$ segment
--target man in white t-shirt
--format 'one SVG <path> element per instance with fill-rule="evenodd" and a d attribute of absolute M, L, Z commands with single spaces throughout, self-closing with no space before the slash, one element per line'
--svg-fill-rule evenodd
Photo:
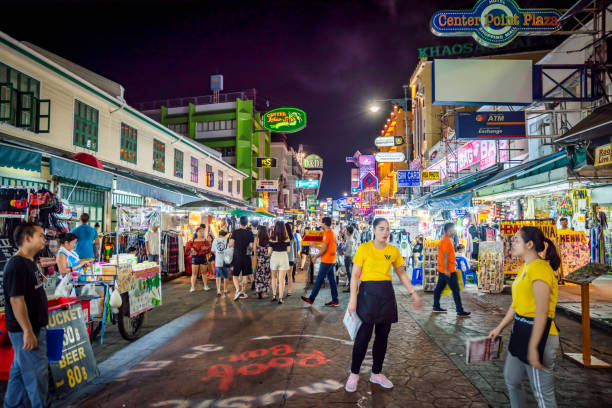
<path fill-rule="evenodd" d="M 223 277 L 223 285 L 224 293 L 227 294 L 227 282 L 229 279 L 229 264 L 227 267 L 225 264 L 224 257 L 224 253 L 228 246 L 227 231 L 221 230 L 218 237 L 213 240 L 211 251 L 215 256 L 216 282 L 217 292 L 217 296 L 221 296 L 221 280 Z"/>
<path fill-rule="evenodd" d="M 159 262 L 160 246 L 160 240 L 159 225 L 154 225 L 145 233 L 145 247 L 148 261 L 153 262 Z"/>

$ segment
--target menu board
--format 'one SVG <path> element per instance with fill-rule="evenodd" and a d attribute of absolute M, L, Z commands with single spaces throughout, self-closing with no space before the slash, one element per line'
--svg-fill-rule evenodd
<path fill-rule="evenodd" d="M 130 317 L 135 316 L 153 308 L 155 306 L 161 305 L 161 278 L 159 265 L 156 265 L 146 269 L 133 271 L 128 293 L 129 297 Z"/>
<path fill-rule="evenodd" d="M 72 393 L 99 375 L 96 362 L 89 338 L 85 322 L 86 317 L 80 305 L 76 304 L 67 309 L 62 309 L 50 311 L 48 329 L 64 329 L 64 334 L 62 356 L 61 361 L 49 361 L 53 381 L 58 394 Z"/>
<path fill-rule="evenodd" d="M 604 274 L 612 272 L 612 266 L 608 265 L 601 264 L 595 263 L 588 263 L 587 265 L 583 266 L 572 273 L 566 276 L 565 276 L 564 280 L 569 282 L 579 284 L 587 284 L 591 282 L 600 276 Z"/>
<path fill-rule="evenodd" d="M 507 221 L 502 221 L 500 225 L 500 230 L 501 240 L 503 244 L 504 264 L 504 275 L 517 275 L 523 263 L 523 261 L 519 258 L 512 256 L 511 252 L 512 246 L 512 238 L 521 227 L 526 226 L 533 226 L 541 229 L 546 237 L 550 239 L 558 249 L 557 230 L 555 220 L 553 219 L 543 219 L 541 220 L 529 220 Z"/>
<path fill-rule="evenodd" d="M 559 233 L 559 247 L 562 263 L 563 271 L 566 275 L 575 271 L 579 268 L 589 263 L 590 259 L 590 254 L 588 242 L 586 235 L 583 231 L 564 231 Z"/>

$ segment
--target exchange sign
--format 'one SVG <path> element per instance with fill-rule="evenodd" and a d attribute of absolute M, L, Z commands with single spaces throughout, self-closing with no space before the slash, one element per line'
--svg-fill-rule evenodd
<path fill-rule="evenodd" d="M 277 159 L 272 157 L 257 157 L 256 160 L 256 167 L 259 168 L 276 168 L 277 166 Z"/>
<path fill-rule="evenodd" d="M 296 180 L 295 185 L 296 188 L 300 188 L 304 189 L 311 188 L 318 188 L 319 186 L 319 180 Z"/>
<path fill-rule="evenodd" d="M 420 186 L 420 171 L 416 170 L 398 170 L 397 175 L 397 187 L 411 187 Z"/>
<path fill-rule="evenodd" d="M 523 138 L 526 136 L 525 125 L 525 111 L 516 111 L 514 112 L 458 112 L 455 114 L 456 134 L 457 139 L 490 139 Z"/>
<path fill-rule="evenodd" d="M 378 152 L 380 153 L 376 153 L 375 157 L 377 162 L 381 163 L 382 162 L 401 162 L 405 160 L 405 154 L 402 152 Z"/>
<path fill-rule="evenodd" d="M 428 171 L 421 171 L 421 180 L 426 181 L 439 181 L 440 179 L 440 170 L 430 170 Z"/>
<path fill-rule="evenodd" d="M 265 113 L 263 117 L 263 127 L 268 130 L 279 133 L 293 133 L 302 130 L 306 125 L 306 113 L 300 109 L 284 107 L 272 110 Z"/>
<path fill-rule="evenodd" d="M 431 29 L 434 34 L 440 36 L 471 36 L 483 46 L 493 48 L 503 47 L 511 42 L 519 35 L 546 35 L 560 29 L 559 21 L 561 16 L 559 12 L 553 9 L 520 9 L 514 0 L 479 0 L 472 10 L 445 10 L 435 13 L 431 20 Z"/>

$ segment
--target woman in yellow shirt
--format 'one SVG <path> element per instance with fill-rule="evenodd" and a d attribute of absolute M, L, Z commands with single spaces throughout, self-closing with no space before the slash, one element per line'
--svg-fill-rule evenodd
<path fill-rule="evenodd" d="M 355 339 L 352 357 L 351 373 L 344 388 L 349 392 L 355 392 L 359 379 L 360 367 L 365 356 L 373 330 L 376 333 L 372 351 L 373 357 L 373 363 L 370 381 L 385 388 L 392 388 L 393 384 L 381 372 L 386 352 L 388 337 L 392 324 L 398 321 L 396 300 L 392 284 L 391 267 L 393 266 L 398 277 L 413 299 L 415 309 L 421 309 L 421 302 L 405 272 L 404 261 L 398 248 L 387 243 L 390 233 L 389 223 L 383 218 L 376 218 L 373 222 L 374 239 L 359 246 L 353 258 L 353 267 L 350 286 L 350 298 L 348 310 L 352 316 L 355 312 L 362 322 Z"/>
<path fill-rule="evenodd" d="M 525 407 L 525 395 L 521 385 L 523 376 L 527 372 L 534 396 L 540 408 L 556 407 L 553 369 L 559 342 L 558 331 L 553 321 L 558 297 L 558 284 L 554 271 L 559 268 L 561 261 L 554 245 L 539 228 L 523 226 L 512 239 L 512 255 L 520 257 L 524 263 L 512 286 L 512 304 L 502 322 L 488 335 L 492 338 L 497 337 L 506 326 L 512 322 L 513 324 L 504 371 L 504 376 L 509 392 L 511 408 Z M 539 256 L 544 253 L 544 260 Z"/>

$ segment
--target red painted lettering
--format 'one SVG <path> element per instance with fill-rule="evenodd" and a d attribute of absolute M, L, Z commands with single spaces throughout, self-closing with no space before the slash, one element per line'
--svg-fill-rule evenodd
<path fill-rule="evenodd" d="M 249 364 L 238 369 L 238 373 L 245 376 L 256 375 L 260 374 L 267 370 L 269 368 L 264 364 Z"/>
<path fill-rule="evenodd" d="M 298 364 L 303 367 L 314 367 L 322 365 L 331 361 L 327 360 L 323 354 L 323 353 L 315 349 L 311 354 L 305 354 L 299 353 L 296 355 L 304 358 L 299 361 Z"/>
<path fill-rule="evenodd" d="M 282 356 L 291 354 L 296 352 L 288 345 L 275 345 L 277 346 L 270 347 L 270 349 L 273 355 L 278 356 Z"/>
<path fill-rule="evenodd" d="M 208 367 L 208 375 L 201 380 L 206 382 L 214 378 L 219 378 L 218 390 L 222 391 L 227 391 L 233 382 L 234 376 L 234 369 L 230 366 L 226 364 L 216 364 Z"/>
<path fill-rule="evenodd" d="M 281 358 L 276 358 L 269 361 L 268 366 L 268 367 L 275 368 L 288 367 L 294 364 L 294 359 L 290 357 L 279 357 Z"/>
<path fill-rule="evenodd" d="M 262 357 L 268 354 L 268 350 L 266 349 L 257 349 L 255 350 L 246 351 L 242 353 L 241 352 L 241 356 L 244 361 L 254 358 Z"/>

